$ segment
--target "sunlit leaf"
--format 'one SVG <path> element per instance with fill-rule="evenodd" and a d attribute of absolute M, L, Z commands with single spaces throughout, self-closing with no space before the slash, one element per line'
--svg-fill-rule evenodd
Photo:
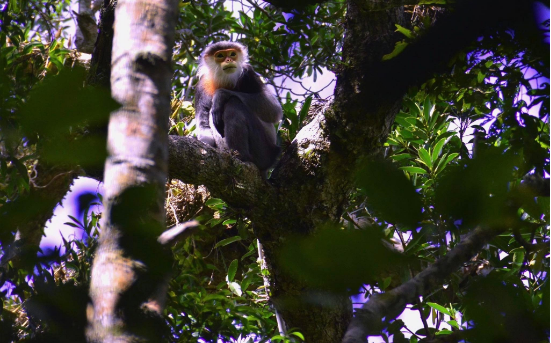
<path fill-rule="evenodd" d="M 423 163 L 426 165 L 430 168 L 432 168 L 432 162 L 431 157 L 428 151 L 422 147 L 418 149 L 419 156 Z"/>
<path fill-rule="evenodd" d="M 399 167 L 400 170 L 402 170 L 406 171 L 410 173 L 417 174 L 425 174 L 428 172 L 422 168 L 418 167 L 410 166 L 406 166 L 404 167 Z"/>
<path fill-rule="evenodd" d="M 234 259 L 230 264 L 228 268 L 228 272 L 227 277 L 228 277 L 228 281 L 231 282 L 234 280 L 235 275 L 237 271 L 238 265 L 238 260 L 236 259 Z"/>
<path fill-rule="evenodd" d="M 446 139 L 444 138 L 442 138 L 435 144 L 433 149 L 431 159 L 433 162 L 436 161 L 445 143 Z"/>
<path fill-rule="evenodd" d="M 427 302 L 428 305 L 438 311 L 447 315 L 451 316 L 451 314 L 448 309 L 436 303 L 431 302 Z"/>
<path fill-rule="evenodd" d="M 238 283 L 234 282 L 229 282 L 228 285 L 229 289 L 235 294 L 238 296 L 241 296 L 242 294 L 241 286 Z"/>

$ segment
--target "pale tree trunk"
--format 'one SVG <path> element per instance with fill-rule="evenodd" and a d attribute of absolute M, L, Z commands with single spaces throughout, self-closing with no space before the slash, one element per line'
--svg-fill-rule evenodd
<path fill-rule="evenodd" d="M 92 301 L 87 311 L 88 321 L 87 337 L 90 342 L 162 342 L 163 329 L 162 310 L 164 304 L 167 270 L 170 266 L 168 255 L 156 241 L 165 224 L 164 197 L 168 165 L 168 146 L 167 137 L 170 106 L 171 60 L 177 10 L 177 0 L 122 0 L 117 4 L 112 57 L 111 89 L 113 98 L 123 106 L 111 114 L 108 135 L 108 156 L 105 166 L 104 182 L 105 186 L 102 230 L 92 270 L 90 293 Z"/>

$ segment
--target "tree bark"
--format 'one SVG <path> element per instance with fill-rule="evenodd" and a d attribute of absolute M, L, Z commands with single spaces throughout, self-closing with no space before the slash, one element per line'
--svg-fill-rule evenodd
<path fill-rule="evenodd" d="M 399 98 L 386 99 L 376 98 L 362 92 L 358 86 L 368 81 L 370 67 L 379 62 L 384 54 L 390 53 L 400 36 L 395 33 L 395 24 L 408 26 L 402 8 L 378 11 L 369 11 L 369 6 L 362 1 L 349 1 L 346 21 L 347 31 L 343 53 L 344 63 L 350 66 L 338 78 L 334 108 L 327 113 L 316 116 L 313 121 L 300 131 L 277 165 L 268 183 L 263 183 L 258 173 L 251 175 L 248 168 L 239 169 L 241 173 L 224 173 L 225 166 L 237 162 L 215 163 L 212 158 L 223 159 L 222 154 L 212 155 L 211 149 L 189 139 L 173 138 L 171 143 L 182 142 L 178 154 L 170 154 L 171 176 L 188 183 L 202 182 L 214 196 L 221 196 L 231 207 L 243 209 L 254 224 L 255 233 L 263 245 L 270 273 L 272 300 L 288 327 L 296 328 L 304 334 L 307 341 L 321 343 L 337 342 L 341 340 L 352 317 L 352 309 L 350 301 L 346 295 L 329 293 L 311 287 L 301 280 L 289 274 L 275 257 L 290 236 L 315 234 L 319 225 L 339 220 L 351 189 L 356 160 L 375 154 L 385 140 L 399 106 Z M 176 161 L 191 161 L 202 170 L 192 170 L 179 168 Z M 198 153 L 190 144 L 202 145 Z M 184 145 L 188 145 L 189 150 L 182 151 Z"/>
<path fill-rule="evenodd" d="M 90 293 L 93 304 L 89 305 L 87 312 L 89 324 L 87 335 L 89 342 L 128 342 L 141 341 L 156 342 L 164 336 L 162 314 L 166 288 L 166 279 L 170 261 L 157 240 L 165 224 L 164 199 L 168 164 L 168 121 L 170 110 L 171 60 L 177 10 L 177 1 L 147 0 L 142 1 L 124 0 L 117 4 L 113 43 L 111 85 L 113 98 L 123 106 L 111 114 L 108 135 L 108 156 L 105 167 L 104 213 L 102 217 L 102 230 L 92 270 Z"/>
<path fill-rule="evenodd" d="M 317 116 L 311 123 L 301 130 L 276 167 L 269 181 L 263 181 L 254 166 L 241 162 L 226 153 L 218 152 L 191 138 L 170 137 L 170 176 L 188 183 L 205 184 L 214 196 L 223 198 L 231 207 L 240 209 L 254 224 L 255 232 L 264 247 L 271 278 L 272 300 L 284 318 L 288 327 L 297 327 L 309 342 L 337 342 L 342 339 L 352 315 L 352 309 L 346 296 L 325 293 L 288 274 L 275 256 L 291 235 L 314 235 L 320 224 L 339 221 L 353 184 L 352 179 L 357 161 L 379 153 L 399 108 L 401 98 L 409 86 L 421 83 L 435 72 L 445 70 L 449 58 L 462 49 L 486 29 L 485 20 L 465 20 L 486 12 L 477 10 L 489 6 L 487 1 L 477 5 L 472 1 L 468 1 L 469 6 L 475 6 L 470 14 L 466 10 L 456 14 L 433 34 L 427 34 L 391 62 L 382 62 L 382 56 L 391 52 L 402 36 L 395 32 L 395 23 L 408 28 L 410 19 L 401 7 L 380 6 L 380 1 L 349 0 L 345 22 L 346 28 L 343 51 L 343 67 L 338 75 L 334 104 L 330 110 Z M 496 5 L 497 10 L 491 13 L 491 20 L 487 21 L 493 25 L 510 12 Z"/>
<path fill-rule="evenodd" d="M 97 85 L 109 88 L 110 86 L 111 64 L 111 58 L 113 43 L 113 38 L 114 32 L 113 28 L 115 17 L 116 0 L 105 0 L 100 10 L 100 15 L 99 30 L 97 39 L 92 56 L 91 64 L 89 73 L 87 83 L 91 85 Z"/>
<path fill-rule="evenodd" d="M 75 39 L 75 44 L 77 51 L 90 54 L 92 54 L 98 33 L 97 31 L 98 27 L 96 21 L 91 0 L 79 0 L 79 12 L 75 13 L 77 21 L 77 25 Z"/>

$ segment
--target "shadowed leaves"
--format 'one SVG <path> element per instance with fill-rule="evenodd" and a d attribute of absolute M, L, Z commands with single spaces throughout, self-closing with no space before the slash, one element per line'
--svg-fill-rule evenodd
<path fill-rule="evenodd" d="M 356 292 L 363 284 L 375 282 L 383 271 L 400 266 L 406 260 L 403 256 L 384 245 L 382 236 L 378 230 L 340 230 L 332 228 L 325 228 L 315 237 L 291 239 L 282 250 L 280 258 L 286 269 L 308 283 L 314 286 L 336 292 Z"/>
<path fill-rule="evenodd" d="M 407 178 L 402 171 L 397 169 L 395 165 L 389 162 L 381 161 L 369 161 L 362 166 L 357 174 L 357 184 L 368 197 L 368 205 L 374 209 L 380 216 L 381 219 L 393 224 L 400 224 L 414 227 L 421 219 L 422 209 L 421 197 Z"/>
<path fill-rule="evenodd" d="M 530 294 L 525 288 L 520 279 L 504 281 L 498 274 L 493 273 L 487 277 L 477 279 L 469 286 L 465 298 L 465 314 L 475 327 L 467 332 L 468 342 L 543 342 L 548 340 L 549 320 L 549 284 L 548 279 L 544 286 L 545 290 L 539 295 Z"/>
<path fill-rule="evenodd" d="M 111 97 L 108 90 L 84 86 L 85 70 L 81 68 L 77 68 L 70 70 L 62 70 L 58 75 L 47 78 L 30 93 L 30 97 L 21 110 L 20 123 L 29 142 L 34 142 L 37 137 L 43 138 L 42 156 L 52 163 L 65 163 L 78 164 L 82 166 L 97 166 L 103 163 L 106 156 L 105 141 L 105 129 L 110 112 L 114 110 L 119 106 Z"/>
<path fill-rule="evenodd" d="M 444 177 L 436 188 L 436 199 L 435 206 L 441 213 L 449 215 L 456 219 L 462 219 L 466 225 L 473 226 L 481 224 L 494 225 L 504 225 L 511 224 L 506 220 L 513 219 L 507 215 L 510 182 L 514 179 L 515 166 L 519 165 L 519 157 L 510 152 L 504 153 L 497 149 L 482 150 L 476 159 L 470 160 L 464 166 L 460 166 L 450 169 L 450 173 Z"/>

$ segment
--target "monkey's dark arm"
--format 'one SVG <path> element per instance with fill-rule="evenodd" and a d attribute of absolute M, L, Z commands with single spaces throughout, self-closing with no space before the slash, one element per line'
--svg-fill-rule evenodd
<path fill-rule="evenodd" d="M 281 120 L 283 115 L 281 107 L 276 99 L 274 95 L 272 95 L 266 87 L 259 93 L 247 93 L 232 91 L 225 89 L 218 89 L 214 95 L 212 108 L 213 120 L 216 126 L 220 125 L 222 120 L 221 116 L 223 112 L 224 106 L 231 97 L 238 97 L 248 109 L 264 122 L 275 123 Z"/>
<path fill-rule="evenodd" d="M 234 90 L 218 89 L 214 95 L 212 113 L 214 122 L 217 126 L 221 124 L 221 116 L 223 112 L 225 103 L 232 97 L 237 97 L 246 105 L 248 109 L 260 119 L 265 122 L 271 123 L 275 123 L 281 120 L 283 115 L 281 107 L 276 98 L 262 82 L 254 70 L 250 65 L 246 65 L 244 69 L 243 74 L 237 86 Z"/>
<path fill-rule="evenodd" d="M 196 92 L 195 101 L 195 111 L 197 139 L 212 146 L 216 146 L 212 131 L 209 124 L 209 115 L 211 108 L 212 98 L 204 89 L 201 81 L 199 81 Z"/>

